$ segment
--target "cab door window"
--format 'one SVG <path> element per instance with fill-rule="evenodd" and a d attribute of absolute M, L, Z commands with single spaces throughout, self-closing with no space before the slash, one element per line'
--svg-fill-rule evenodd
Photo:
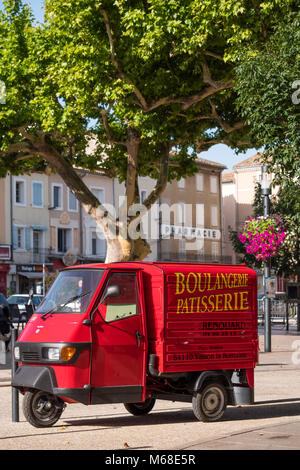
<path fill-rule="evenodd" d="M 112 273 L 107 283 L 103 298 L 104 298 L 108 288 L 112 286 L 118 286 L 120 290 L 120 295 L 113 297 L 108 297 L 101 303 L 100 310 L 101 314 L 107 323 L 131 317 L 139 314 L 138 309 L 137 295 L 136 276 L 134 273 Z"/>

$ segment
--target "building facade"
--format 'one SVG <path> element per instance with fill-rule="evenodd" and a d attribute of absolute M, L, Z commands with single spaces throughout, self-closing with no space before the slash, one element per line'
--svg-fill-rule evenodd
<path fill-rule="evenodd" d="M 11 259 L 11 238 L 9 229 L 11 225 L 10 218 L 11 220 L 10 208 L 11 204 L 10 203 L 10 178 L 0 178 L 0 292 L 6 292 L 8 274 L 10 267 L 9 263 Z"/>
<path fill-rule="evenodd" d="M 158 250 L 161 259 L 166 260 L 195 261 L 202 262 L 230 262 L 229 258 L 224 257 L 222 241 L 222 197 L 221 174 L 226 167 L 221 164 L 198 158 L 197 163 L 198 171 L 195 175 L 169 183 L 160 200 L 161 216 L 159 246 Z"/>
<path fill-rule="evenodd" d="M 0 180 L 0 291 L 7 295 L 13 292 L 28 293 L 32 287 L 35 293 L 43 293 L 45 277 L 67 266 L 80 263 L 104 262 L 106 255 L 106 240 L 93 219 L 88 215 L 58 174 L 33 173 L 29 175 L 16 176 L 8 175 Z M 142 218 L 142 230 L 150 245 L 151 252 L 147 260 L 169 260 L 211 262 L 230 262 L 229 258 L 224 257 L 222 241 L 222 208 L 221 173 L 225 167 L 217 163 L 201 159 L 197 160 L 199 170 L 195 175 L 168 184 L 166 189 L 157 202 Z M 125 187 L 116 180 L 108 177 L 102 173 L 76 169 L 79 175 L 94 194 L 117 218 L 125 193 Z M 144 202 L 154 188 L 156 182 L 148 177 L 139 177 L 140 201 Z"/>
<path fill-rule="evenodd" d="M 258 153 L 233 166 L 233 171 L 222 173 L 223 210 L 224 244 L 224 253 L 232 258 L 233 263 L 240 263 L 239 256 L 235 253 L 229 235 L 231 229 L 236 232 L 240 231 L 245 220 L 253 216 L 253 207 L 256 185 L 262 181 L 263 173 L 263 166 Z M 297 276 L 294 276 L 289 279 L 284 279 L 277 276 L 277 292 L 286 292 L 290 298 L 298 298 L 300 295 L 300 283 Z M 258 271 L 258 293 L 263 294 L 264 290 L 262 273 Z M 278 187 L 272 189 L 272 195 L 277 193 Z M 272 174 L 266 176 L 271 182 L 272 178 Z"/>
<path fill-rule="evenodd" d="M 222 180 L 223 206 L 224 247 L 225 254 L 231 256 L 234 263 L 238 262 L 238 258 L 233 249 L 229 236 L 230 230 L 239 232 L 245 220 L 253 215 L 253 205 L 254 201 L 256 184 L 262 181 L 263 167 L 258 153 L 233 166 L 233 171 L 222 173 Z M 272 178 L 270 174 L 269 178 Z"/>

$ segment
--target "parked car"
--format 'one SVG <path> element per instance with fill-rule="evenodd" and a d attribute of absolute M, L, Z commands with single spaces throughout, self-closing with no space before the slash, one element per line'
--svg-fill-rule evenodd
<path fill-rule="evenodd" d="M 19 310 L 22 314 L 22 312 L 26 312 L 26 309 L 25 305 L 29 305 L 30 303 L 30 298 L 29 294 L 15 294 L 10 296 L 7 300 L 9 304 L 14 304 L 18 305 Z M 33 295 L 33 304 L 35 309 L 37 308 L 42 301 L 43 300 L 43 296 L 34 294 L 36 295 Z"/>
<path fill-rule="evenodd" d="M 9 304 L 7 300 L 4 295 L 0 292 L 0 341 L 4 341 L 5 343 L 5 349 L 7 352 L 9 345 L 10 338 L 11 336 L 9 318 Z"/>
<path fill-rule="evenodd" d="M 0 306 L 4 305 L 6 306 L 10 305 L 9 304 L 5 296 L 1 293 L 0 294 Z"/>

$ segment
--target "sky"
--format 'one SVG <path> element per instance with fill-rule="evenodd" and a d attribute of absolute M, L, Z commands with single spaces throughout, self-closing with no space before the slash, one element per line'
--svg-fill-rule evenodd
<path fill-rule="evenodd" d="M 245 153 L 235 154 L 235 152 L 227 146 L 223 144 L 219 144 L 212 146 L 208 151 L 198 154 L 203 158 L 219 163 L 226 165 L 227 169 L 231 170 L 234 165 L 255 154 L 258 151 L 255 149 L 248 149 Z M 44 13 L 43 10 L 43 0 L 26 0 L 31 6 L 35 17 L 38 22 L 42 22 Z M 2 8 L 3 4 L 2 0 L 0 0 L 0 9 Z"/>

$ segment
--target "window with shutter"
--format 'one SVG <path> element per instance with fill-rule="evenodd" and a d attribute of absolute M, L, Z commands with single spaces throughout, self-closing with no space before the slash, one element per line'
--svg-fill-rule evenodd
<path fill-rule="evenodd" d="M 41 208 L 43 205 L 43 184 L 40 182 L 33 182 L 32 185 L 32 206 L 35 207 Z"/>
<path fill-rule="evenodd" d="M 68 188 L 68 210 L 73 212 L 77 212 L 78 208 L 78 202 L 76 198 L 72 192 Z"/>

